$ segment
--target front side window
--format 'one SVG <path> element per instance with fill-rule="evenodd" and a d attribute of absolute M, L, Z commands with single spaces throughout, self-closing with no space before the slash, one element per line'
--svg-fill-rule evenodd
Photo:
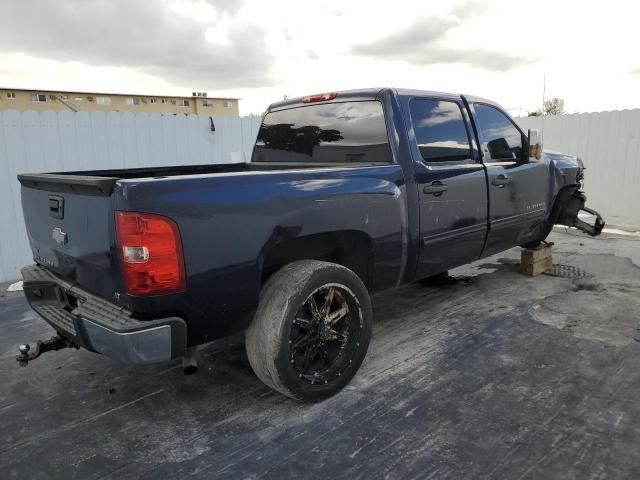
<path fill-rule="evenodd" d="M 100 105 L 108 105 L 112 102 L 111 101 L 110 97 L 102 97 L 98 96 L 100 97 L 96 97 L 96 103 Z"/>
<path fill-rule="evenodd" d="M 411 102 L 410 108 L 413 127 L 418 147 L 422 158 L 426 163 L 451 161 L 460 162 L 471 162 L 471 150 L 467 131 L 460 107 L 456 102 L 431 99 L 417 99 Z"/>
<path fill-rule="evenodd" d="M 31 101 L 35 103 L 42 103 L 46 102 L 46 95 L 44 94 L 31 94 Z"/>
<path fill-rule="evenodd" d="M 257 162 L 362 163 L 391 163 L 391 156 L 382 104 L 376 101 L 359 101 L 311 105 L 272 112 L 265 115 L 258 134 L 252 161 Z"/>
<path fill-rule="evenodd" d="M 521 133 L 504 113 L 494 107 L 488 105 L 475 103 L 474 108 L 476 117 L 482 140 L 483 158 L 488 161 L 517 161 L 523 159 L 524 152 L 523 147 L 523 138 Z"/>

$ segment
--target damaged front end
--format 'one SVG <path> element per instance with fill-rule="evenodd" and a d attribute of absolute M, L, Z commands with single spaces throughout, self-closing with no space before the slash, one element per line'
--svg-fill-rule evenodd
<path fill-rule="evenodd" d="M 603 230 L 605 223 L 601 215 L 596 211 L 585 206 L 586 200 L 585 194 L 576 187 L 575 189 L 567 190 L 565 194 L 560 198 L 557 204 L 557 211 L 554 223 L 576 228 L 586 233 L 591 236 L 598 236 Z M 596 217 L 592 224 L 580 218 L 581 211 L 587 214 Z"/>
<path fill-rule="evenodd" d="M 547 225 L 550 230 L 554 224 L 576 228 L 591 236 L 599 236 L 605 226 L 605 222 L 598 212 L 586 206 L 586 196 L 583 190 L 585 167 L 582 160 L 578 157 L 553 151 L 545 151 L 545 156 L 550 160 L 550 164 L 554 186 L 552 190 L 557 192 Z"/>

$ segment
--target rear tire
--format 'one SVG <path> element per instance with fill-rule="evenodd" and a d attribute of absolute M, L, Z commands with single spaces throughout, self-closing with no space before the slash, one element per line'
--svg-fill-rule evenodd
<path fill-rule="evenodd" d="M 312 260 L 294 262 L 282 268 L 270 277 L 262 289 L 258 308 L 252 323 L 245 334 L 245 343 L 249 361 L 256 375 L 269 387 L 295 399 L 308 402 L 321 400 L 334 394 L 343 388 L 357 372 L 365 356 L 370 341 L 372 322 L 371 302 L 365 286 L 358 276 L 350 270 L 337 264 Z"/>

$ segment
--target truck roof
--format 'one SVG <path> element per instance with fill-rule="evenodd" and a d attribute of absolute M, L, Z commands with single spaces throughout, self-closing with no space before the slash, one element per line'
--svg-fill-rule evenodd
<path fill-rule="evenodd" d="M 374 100 L 379 98 L 380 94 L 386 91 L 392 91 L 396 95 L 400 97 L 407 96 L 428 96 L 446 99 L 459 99 L 463 95 L 459 93 L 442 92 L 426 90 L 401 88 L 381 87 L 377 88 L 371 88 L 337 91 L 337 96 L 341 101 L 354 100 Z M 267 112 L 299 106 L 305 104 L 303 100 L 306 96 L 302 97 L 296 97 L 273 103 L 268 107 Z M 468 95 L 464 95 L 467 99 L 495 105 L 498 105 L 490 100 L 475 96 Z"/>
<path fill-rule="evenodd" d="M 380 93 L 387 89 L 383 88 L 368 88 L 364 89 L 360 89 L 337 91 L 338 98 L 342 100 L 373 100 L 377 98 Z M 304 104 L 303 99 L 307 96 L 302 96 L 300 97 L 296 97 L 273 103 L 268 107 L 267 111 L 280 110 L 280 109 L 289 108 Z"/>

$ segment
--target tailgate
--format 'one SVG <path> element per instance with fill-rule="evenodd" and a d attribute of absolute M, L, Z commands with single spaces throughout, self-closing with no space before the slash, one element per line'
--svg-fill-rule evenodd
<path fill-rule="evenodd" d="M 21 192 L 23 210 L 28 237 L 35 261 L 71 282 L 78 284 L 89 291 L 107 298 L 111 298 L 116 287 L 113 280 L 117 278 L 117 267 L 112 260 L 111 252 L 113 223 L 113 208 L 111 194 L 117 178 L 112 178 L 57 174 L 18 175 L 22 185 Z"/>

